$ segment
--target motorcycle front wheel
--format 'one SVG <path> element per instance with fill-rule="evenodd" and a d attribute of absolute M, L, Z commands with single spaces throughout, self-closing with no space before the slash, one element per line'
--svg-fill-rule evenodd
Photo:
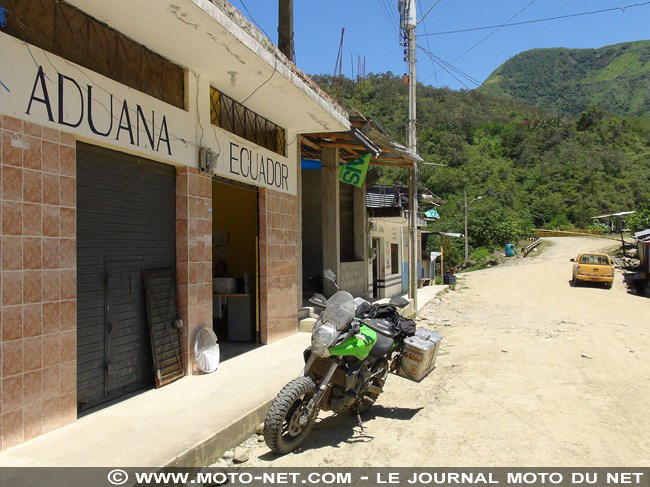
<path fill-rule="evenodd" d="M 273 401 L 266 416 L 264 424 L 264 439 L 268 447 L 274 452 L 280 454 L 285 454 L 293 451 L 301 445 L 309 434 L 318 414 L 318 410 L 314 411 L 309 417 L 305 418 L 305 411 L 309 402 L 316 393 L 317 387 L 313 380 L 308 377 L 299 377 L 289 382 L 279 393 Z"/>

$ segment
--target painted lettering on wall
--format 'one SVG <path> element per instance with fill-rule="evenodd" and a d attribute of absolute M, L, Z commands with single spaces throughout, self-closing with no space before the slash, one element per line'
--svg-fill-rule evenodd
<path fill-rule="evenodd" d="M 289 184 L 288 182 L 289 170 L 288 166 L 284 163 L 259 153 L 252 149 L 240 145 L 234 142 L 229 142 L 229 170 L 231 174 L 240 176 L 269 186 L 283 189 L 289 191 Z"/>
<path fill-rule="evenodd" d="M 134 146 L 159 152 L 162 150 L 171 156 L 172 152 L 166 116 L 158 117 L 154 110 L 148 111 L 138 104 L 129 104 L 126 99 L 121 102 L 110 93 L 100 88 L 104 93 L 98 97 L 94 86 L 88 83 L 83 87 L 71 77 L 58 73 L 56 93 L 50 93 L 46 81 L 47 77 L 42 66 L 39 66 L 33 85 L 25 114 L 30 115 L 35 110 L 42 110 L 50 122 L 73 128 L 86 124 L 92 133 L 102 137 L 129 143 Z"/>

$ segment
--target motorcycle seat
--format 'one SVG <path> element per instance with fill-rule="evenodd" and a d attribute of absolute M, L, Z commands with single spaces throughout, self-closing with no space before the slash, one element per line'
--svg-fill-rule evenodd
<path fill-rule="evenodd" d="M 392 346 L 395 341 L 391 338 L 378 334 L 377 337 L 377 341 L 371 350 L 370 355 L 375 358 L 380 357 L 388 353 Z"/>

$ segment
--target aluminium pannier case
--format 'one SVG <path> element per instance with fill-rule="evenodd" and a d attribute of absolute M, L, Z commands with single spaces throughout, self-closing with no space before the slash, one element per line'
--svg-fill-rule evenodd
<path fill-rule="evenodd" d="M 412 381 L 419 382 L 427 376 L 435 367 L 435 363 L 440 344 L 443 337 L 437 332 L 422 328 L 418 328 L 414 336 L 405 339 L 400 364 L 398 365 L 397 374 Z"/>

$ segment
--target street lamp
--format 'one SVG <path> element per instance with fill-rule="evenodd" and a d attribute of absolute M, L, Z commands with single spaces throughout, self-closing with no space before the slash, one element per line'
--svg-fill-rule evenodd
<path fill-rule="evenodd" d="M 467 191 L 465 187 L 464 192 L 464 240 L 465 261 L 468 261 L 469 256 L 468 247 L 468 209 L 469 205 L 475 201 L 482 199 L 482 196 L 479 196 L 473 199 L 468 203 L 467 200 Z"/>

